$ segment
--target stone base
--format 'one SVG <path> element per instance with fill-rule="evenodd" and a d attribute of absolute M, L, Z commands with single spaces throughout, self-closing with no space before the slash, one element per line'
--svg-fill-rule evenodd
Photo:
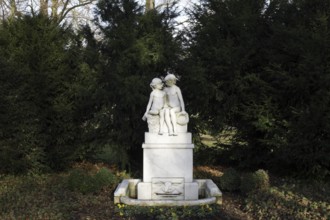
<path fill-rule="evenodd" d="M 215 204 L 222 204 L 222 193 L 213 181 L 209 179 L 197 179 L 190 183 L 184 183 L 184 191 L 185 197 L 183 200 L 165 199 L 152 199 L 152 183 L 147 183 L 141 182 L 141 179 L 124 179 L 118 186 L 114 194 L 114 203 L 123 203 L 128 205 L 145 206 L 191 206 L 196 205 Z M 137 193 L 138 200 L 133 196 Z"/>
<path fill-rule="evenodd" d="M 117 187 L 115 192 L 114 195 L 114 203 L 120 203 L 120 197 L 127 196 L 131 198 L 137 198 L 137 186 L 141 181 L 141 179 L 124 179 Z"/>

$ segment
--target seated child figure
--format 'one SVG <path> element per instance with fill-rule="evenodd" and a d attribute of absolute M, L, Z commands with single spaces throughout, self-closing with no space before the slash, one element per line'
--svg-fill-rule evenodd
<path fill-rule="evenodd" d="M 177 77 L 173 74 L 168 74 L 165 78 L 165 82 L 166 86 L 164 90 L 166 94 L 166 102 L 167 108 L 165 108 L 165 117 L 166 123 L 169 129 L 169 135 L 172 136 L 176 136 L 178 135 L 177 130 L 177 124 L 176 113 L 186 113 L 185 111 L 185 107 L 182 95 L 180 88 L 176 85 Z"/>
<path fill-rule="evenodd" d="M 164 119 L 165 112 L 164 108 L 165 102 L 165 92 L 162 90 L 164 85 L 161 79 L 157 78 L 154 78 L 150 84 L 150 86 L 153 90 L 150 95 L 149 101 L 147 106 L 146 111 L 142 119 L 145 121 L 147 118 L 148 114 L 153 115 L 159 115 L 160 119 L 159 126 L 159 132 L 158 134 L 162 135 L 163 133 L 163 129 L 165 118 Z"/>

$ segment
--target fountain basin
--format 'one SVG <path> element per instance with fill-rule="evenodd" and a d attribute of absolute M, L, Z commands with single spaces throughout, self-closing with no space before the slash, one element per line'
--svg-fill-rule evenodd
<path fill-rule="evenodd" d="M 138 191 L 137 193 L 138 188 L 137 185 L 143 181 L 140 179 L 124 179 L 117 187 L 114 194 L 114 204 L 121 203 L 128 205 L 141 206 L 193 206 L 209 204 L 215 204 L 222 205 L 222 193 L 216 185 L 211 179 L 194 179 L 194 182 L 198 182 L 198 199 L 192 200 L 173 200 L 169 199 L 163 200 L 153 200 L 137 199 Z"/>

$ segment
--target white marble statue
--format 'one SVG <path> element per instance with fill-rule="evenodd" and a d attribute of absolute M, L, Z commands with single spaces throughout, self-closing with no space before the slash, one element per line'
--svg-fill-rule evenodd
<path fill-rule="evenodd" d="M 178 135 L 177 130 L 177 113 L 187 114 L 185 111 L 185 107 L 182 95 L 180 88 L 176 85 L 177 77 L 173 74 L 169 74 L 164 78 L 166 86 L 164 90 L 166 94 L 166 99 L 165 116 L 165 120 L 168 127 L 169 135 L 172 136 L 176 136 Z"/>
<path fill-rule="evenodd" d="M 170 136 L 177 136 L 178 132 L 187 132 L 187 125 L 189 120 L 189 116 L 185 111 L 185 107 L 182 95 L 180 88 L 176 85 L 177 77 L 173 74 L 168 74 L 164 79 L 166 85 L 165 89 L 163 81 L 159 78 L 154 78 L 150 84 L 150 85 L 153 90 L 150 95 L 149 101 L 147 106 L 146 111 L 142 119 L 148 121 L 149 132 L 153 133 L 157 133 L 161 136 L 165 131 Z"/>
<path fill-rule="evenodd" d="M 114 194 L 114 199 L 115 203 L 122 203 L 135 206 L 180 206 L 201 205 L 214 203 L 221 204 L 222 200 L 222 196 L 221 192 L 211 179 L 193 179 L 193 153 L 194 145 L 192 141 L 192 133 L 188 132 L 189 115 L 185 111 L 185 105 L 180 88 L 176 84 L 178 78 L 172 74 L 168 74 L 164 79 L 154 78 L 150 84 L 152 90 L 146 110 L 142 119 L 147 120 L 149 132 L 144 132 L 144 143 L 142 144 L 143 154 L 143 179 L 124 179 L 118 186 Z"/>
<path fill-rule="evenodd" d="M 148 122 L 149 126 L 158 128 L 159 126 L 159 130 L 158 132 L 161 136 L 163 133 L 164 119 L 165 111 L 164 107 L 165 105 L 166 95 L 164 91 L 162 90 L 164 85 L 161 79 L 157 78 L 154 78 L 150 84 L 150 86 L 153 90 L 150 95 L 149 101 L 147 106 L 146 111 L 142 119 L 146 121 L 148 118 Z M 159 121 L 157 117 L 156 121 L 151 119 L 150 115 L 155 116 L 159 115 Z"/>

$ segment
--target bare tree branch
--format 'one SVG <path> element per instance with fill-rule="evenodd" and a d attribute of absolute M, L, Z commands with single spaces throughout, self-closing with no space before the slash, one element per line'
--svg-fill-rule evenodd
<path fill-rule="evenodd" d="M 66 11 L 70 0 L 61 1 L 63 2 L 63 7 L 58 17 L 58 18 L 62 18 L 65 12 Z"/>
<path fill-rule="evenodd" d="M 2 20 L 5 20 L 6 12 L 6 8 L 5 10 L 6 4 L 4 0 L 1 0 L 0 2 L 1 12 Z"/>
<path fill-rule="evenodd" d="M 86 10 L 86 6 L 93 4 L 97 0 L 0 0 L 0 19 L 4 20 L 9 17 L 19 16 L 23 14 L 29 14 L 33 16 L 39 13 L 51 17 L 55 21 L 60 24 L 64 19 L 68 18 L 69 13 L 74 15 L 72 16 L 78 18 L 76 19 L 73 18 L 73 22 L 78 22 L 80 17 L 81 12 L 84 16 L 90 15 Z M 76 10 L 81 7 L 83 8 L 80 10 Z"/>
<path fill-rule="evenodd" d="M 69 8 L 68 7 L 66 11 L 64 11 L 62 10 L 63 13 L 60 15 L 59 20 L 59 24 L 67 15 L 67 14 L 76 8 L 85 6 L 91 4 L 97 0 L 89 0 L 84 2 L 83 2 L 79 4 L 73 6 Z"/>
<path fill-rule="evenodd" d="M 28 7 L 26 8 L 30 8 L 30 11 L 32 15 L 33 16 L 37 15 L 36 14 L 34 10 L 34 6 L 33 8 L 32 4 L 30 4 L 26 6 Z"/>

